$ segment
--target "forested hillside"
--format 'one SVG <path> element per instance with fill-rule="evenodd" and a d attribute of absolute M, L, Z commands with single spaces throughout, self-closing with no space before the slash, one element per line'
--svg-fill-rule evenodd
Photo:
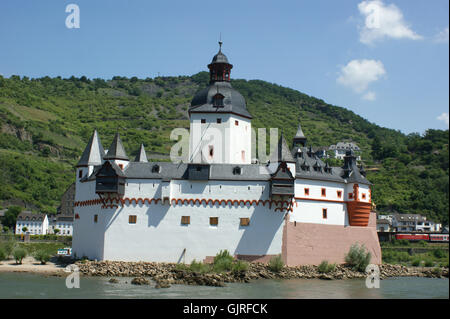
<path fill-rule="evenodd" d="M 207 85 L 209 76 L 205 71 L 192 76 L 164 77 L 142 79 L 117 77 L 110 80 L 79 78 L 72 77 L 68 79 L 44 77 L 37 79 L 15 76 L 8 78 L 0 77 L 0 162 L 2 166 L 0 173 L 0 207 L 18 204 L 51 213 L 55 212 L 61 195 L 74 180 L 74 167 L 94 128 L 98 130 L 105 149 L 109 146 L 115 132 L 119 131 L 129 156 L 133 157 L 137 153 L 140 143 L 144 143 L 149 157 L 158 160 L 169 154 L 172 143 L 169 137 L 172 129 L 178 127 L 190 128 L 187 112 L 191 99 L 197 90 Z M 341 107 L 330 105 L 321 100 L 281 86 L 258 80 L 232 80 L 232 85 L 246 97 L 248 109 L 254 118 L 252 122 L 253 127 L 282 128 L 287 139 L 291 140 L 295 133 L 299 117 L 309 143 L 314 146 L 328 146 L 340 141 L 355 141 L 363 150 L 362 158 L 368 173 L 368 177 L 373 183 L 373 199 L 380 212 L 420 213 L 448 225 L 449 186 L 448 171 L 449 167 L 448 130 L 428 130 L 424 136 L 417 134 L 405 135 L 398 131 L 380 127 Z"/>

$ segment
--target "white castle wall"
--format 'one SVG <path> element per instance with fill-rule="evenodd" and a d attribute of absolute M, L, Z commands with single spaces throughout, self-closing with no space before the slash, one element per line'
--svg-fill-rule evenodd
<path fill-rule="evenodd" d="M 207 114 L 199 114 L 193 113 L 190 117 L 190 130 L 189 161 L 197 163 L 202 162 L 201 155 L 203 153 L 203 162 L 214 163 L 226 163 L 247 164 L 251 164 L 251 127 L 250 120 L 236 115 L 228 114 Z M 212 158 L 209 153 L 209 145 L 215 149 Z M 242 151 L 246 152 L 243 161 L 242 157 Z M 222 122 L 217 124 L 218 117 Z M 201 119 L 205 119 L 205 123 L 201 123 Z M 234 125 L 237 120 L 239 125 Z"/>
<path fill-rule="evenodd" d="M 281 253 L 283 221 L 284 213 L 271 211 L 268 207 L 259 206 L 235 207 L 228 205 L 215 206 L 205 205 L 178 205 L 170 206 L 166 203 L 165 205 L 157 204 L 144 205 L 138 204 L 125 205 L 115 211 L 111 209 L 103 209 L 101 225 L 106 226 L 105 240 L 104 259 L 130 261 L 135 260 L 163 262 L 190 262 L 194 259 L 202 260 L 208 256 L 215 256 L 220 250 L 227 249 L 231 254 L 258 255 L 277 254 Z M 240 226 L 240 219 L 246 217 L 250 218 L 250 226 Z M 128 224 L 129 215 L 137 215 L 137 224 Z M 190 216 L 190 225 L 181 224 L 181 216 Z M 210 226 L 209 217 L 218 217 L 218 226 Z"/>
<path fill-rule="evenodd" d="M 74 212 L 75 216 L 73 224 L 73 232 L 72 245 L 73 253 L 79 258 L 86 256 L 92 259 L 96 259 L 100 260 L 103 258 L 104 230 L 99 225 L 101 219 L 100 217 L 103 211 L 98 204 L 95 206 L 74 206 Z M 95 192 L 95 181 L 79 182 L 77 177 L 75 196 L 75 202 L 94 199 L 98 198 Z M 95 214 L 99 215 L 99 223 L 95 224 L 94 219 Z"/>

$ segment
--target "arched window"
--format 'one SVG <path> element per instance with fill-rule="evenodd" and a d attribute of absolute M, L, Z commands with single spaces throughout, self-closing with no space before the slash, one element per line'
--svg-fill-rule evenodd
<path fill-rule="evenodd" d="M 223 107 L 224 105 L 224 96 L 222 94 L 218 93 L 215 96 L 214 94 L 213 101 L 213 106 L 216 107 Z"/>

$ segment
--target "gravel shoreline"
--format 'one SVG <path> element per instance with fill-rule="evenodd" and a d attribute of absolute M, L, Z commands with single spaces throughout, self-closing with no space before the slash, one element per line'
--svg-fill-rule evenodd
<path fill-rule="evenodd" d="M 84 262 L 76 262 L 80 272 L 84 275 L 89 276 L 120 277 L 134 277 L 132 284 L 150 284 L 150 280 L 156 281 L 156 288 L 164 288 L 174 284 L 194 285 L 223 286 L 227 283 L 241 283 L 248 282 L 259 279 L 326 279 L 324 280 L 364 278 L 368 277 L 365 273 L 354 271 L 349 267 L 345 265 L 337 265 L 334 271 L 327 273 L 320 273 L 317 266 L 308 265 L 292 267 L 285 267 L 279 272 L 274 272 L 270 270 L 266 264 L 258 263 L 250 263 L 247 272 L 202 273 L 198 273 L 187 270 L 180 270 L 175 263 L 128 262 L 101 261 L 97 262 L 93 261 L 88 261 Z M 391 277 L 408 277 L 448 278 L 449 274 L 449 268 L 440 268 L 437 272 L 435 268 L 417 267 L 407 267 L 400 265 L 394 265 L 384 264 L 379 266 L 381 279 L 385 279 Z"/>

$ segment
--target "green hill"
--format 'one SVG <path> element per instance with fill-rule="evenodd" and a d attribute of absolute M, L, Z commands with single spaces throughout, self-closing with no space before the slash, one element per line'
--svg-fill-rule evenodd
<path fill-rule="evenodd" d="M 168 154 L 173 143 L 169 137 L 172 129 L 178 127 L 190 128 L 187 112 L 191 99 L 197 90 L 207 85 L 209 78 L 208 73 L 202 72 L 192 76 L 164 77 L 142 79 L 117 77 L 110 80 L 79 78 L 72 77 L 68 79 L 43 77 L 38 79 L 15 76 L 8 78 L 0 77 L 0 160 L 2 167 L 0 175 L 0 207 L 15 203 L 50 212 L 55 212 L 60 196 L 75 178 L 74 167 L 94 128 L 98 130 L 104 146 L 108 147 L 116 131 L 120 132 L 129 156 L 136 156 L 140 143 L 144 143 L 150 158 L 159 159 Z M 448 225 L 449 182 L 448 178 L 449 158 L 448 145 L 449 137 L 448 130 L 428 130 L 424 136 L 417 134 L 405 135 L 398 131 L 380 127 L 344 108 L 328 104 L 321 100 L 281 86 L 258 80 L 232 80 L 232 85 L 246 97 L 248 108 L 254 118 L 252 122 L 253 127 L 282 128 L 287 139 L 291 140 L 295 133 L 299 117 L 310 146 L 328 146 L 341 141 L 354 141 L 363 149 L 362 158 L 373 186 L 373 199 L 380 212 L 420 213 Z"/>

